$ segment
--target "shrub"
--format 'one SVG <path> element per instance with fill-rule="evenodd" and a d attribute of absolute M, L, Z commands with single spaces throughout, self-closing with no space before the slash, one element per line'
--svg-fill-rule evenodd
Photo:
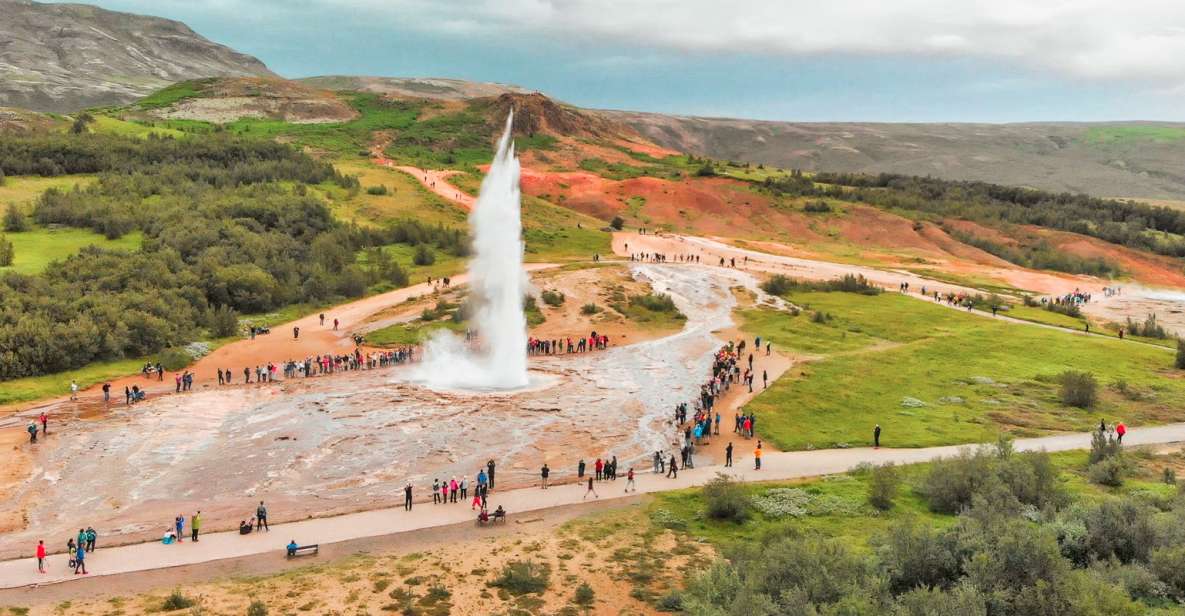
<path fill-rule="evenodd" d="M 268 616 L 268 611 L 267 607 L 261 600 L 253 600 L 247 610 L 247 616 Z"/>
<path fill-rule="evenodd" d="M 1152 572 L 1162 581 L 1169 586 L 1173 595 L 1178 599 L 1185 598 L 1185 546 L 1172 546 L 1154 549 L 1151 553 L 1149 565 Z"/>
<path fill-rule="evenodd" d="M 703 496 L 705 503 L 705 513 L 712 519 L 729 521 L 741 523 L 749 518 L 751 503 L 744 487 L 723 473 L 719 473 L 716 477 L 708 482 L 703 489 Z"/>
<path fill-rule="evenodd" d="M 804 211 L 810 213 L 826 213 L 832 211 L 832 207 L 825 201 L 820 200 L 818 201 L 812 201 L 805 204 L 803 208 Z"/>
<path fill-rule="evenodd" d="M 1159 323 L 1155 314 L 1149 314 L 1143 322 L 1137 322 L 1128 317 L 1125 326 L 1128 332 L 1134 335 L 1150 338 L 1163 339 L 1168 338 L 1168 333 Z"/>
<path fill-rule="evenodd" d="M 917 587 L 945 587 L 957 580 L 960 573 L 960 562 L 953 536 L 925 524 L 920 524 L 913 518 L 906 518 L 890 528 L 879 550 L 880 557 L 891 588 L 898 592 Z"/>
<path fill-rule="evenodd" d="M 611 228 L 619 231 L 623 229 L 625 221 L 621 216 L 614 216 L 610 223 Z"/>
<path fill-rule="evenodd" d="M 179 589 L 175 589 L 165 598 L 161 609 L 164 611 L 174 611 L 191 607 L 194 605 L 194 601 L 183 595 Z"/>
<path fill-rule="evenodd" d="M 1185 339 L 1179 338 L 1177 344 L 1177 350 L 1175 364 L 1176 369 L 1185 369 Z"/>
<path fill-rule="evenodd" d="M 1092 434 L 1091 448 L 1088 458 L 1088 465 L 1093 465 L 1106 459 L 1119 456 L 1122 452 L 1122 445 L 1112 436 L 1095 430 Z"/>
<path fill-rule="evenodd" d="M 413 264 L 420 266 L 427 266 L 435 263 L 435 253 L 429 245 L 421 243 L 422 244 L 417 245 L 413 257 Z"/>
<path fill-rule="evenodd" d="M 173 347 L 165 350 L 160 353 L 157 359 L 165 370 L 172 371 L 182 370 L 192 362 L 192 358 L 190 354 L 182 348 Z"/>
<path fill-rule="evenodd" d="M 825 324 L 832 320 L 832 316 L 830 314 L 823 311 L 816 311 L 812 313 L 811 322 L 819 324 Z"/>
<path fill-rule="evenodd" d="M 892 508 L 894 498 L 896 497 L 900 481 L 896 469 L 892 462 L 873 468 L 870 478 L 868 492 L 868 501 L 875 508 L 882 511 L 886 511 Z"/>
<path fill-rule="evenodd" d="M 371 195 L 387 195 L 389 192 L 388 188 L 384 185 L 381 184 L 376 186 L 371 186 L 366 189 L 366 192 Z"/>
<path fill-rule="evenodd" d="M 207 318 L 207 326 L 213 336 L 219 338 L 233 336 L 239 334 L 239 315 L 233 308 L 224 305 L 211 310 Z"/>
<path fill-rule="evenodd" d="M 1097 382 L 1092 373 L 1068 370 L 1057 376 L 1060 387 L 1059 395 L 1061 400 L 1065 405 L 1081 408 L 1088 408 L 1094 405 L 1097 399 Z"/>
<path fill-rule="evenodd" d="M 26 216 L 18 208 L 15 203 L 10 203 L 5 212 L 3 228 L 5 232 L 22 232 L 28 230 L 29 224 Z"/>
<path fill-rule="evenodd" d="M 790 292 L 794 288 L 795 284 L 793 280 L 786 276 L 780 274 L 776 274 L 769 279 L 761 283 L 760 287 L 767 293 L 771 295 L 783 295 Z"/>
<path fill-rule="evenodd" d="M 682 595 L 675 591 L 672 591 L 657 601 L 656 610 L 663 612 L 680 612 L 684 610 L 684 605 Z"/>
<path fill-rule="evenodd" d="M 550 568 L 548 565 L 529 561 L 513 561 L 505 565 L 499 575 L 493 580 L 488 583 L 490 587 L 500 588 L 515 596 L 526 594 L 541 594 L 549 587 Z"/>
<path fill-rule="evenodd" d="M 582 583 L 576 590 L 573 599 L 574 603 L 583 607 L 589 607 L 595 602 L 595 594 L 593 589 L 586 583 Z"/>
<path fill-rule="evenodd" d="M 541 297 L 544 303 L 553 307 L 559 307 L 565 302 L 565 295 L 561 292 L 553 290 L 545 290 L 541 293 Z"/>
<path fill-rule="evenodd" d="M 630 305 L 639 306 L 647 310 L 654 312 L 677 312 L 678 309 L 670 295 L 666 294 L 656 294 L 653 293 L 645 295 L 635 295 L 630 297 Z"/>
<path fill-rule="evenodd" d="M 599 313 L 603 311 L 603 309 L 594 303 L 587 303 L 581 307 L 581 314 L 583 315 L 590 316 Z"/>
<path fill-rule="evenodd" d="M 1117 487 L 1123 485 L 1123 476 L 1127 467 L 1121 456 L 1114 456 L 1103 460 L 1090 466 L 1088 471 L 1088 475 L 1091 482 L 1102 485 L 1113 487 Z"/>
<path fill-rule="evenodd" d="M 1162 482 L 1166 484 L 1175 486 L 1177 483 L 1177 481 L 1174 468 L 1169 467 L 1165 467 L 1163 470 Z"/>
<path fill-rule="evenodd" d="M 716 171 L 713 165 L 709 162 L 705 162 L 703 165 L 696 170 L 694 175 L 698 177 L 712 177 L 717 175 Z"/>
<path fill-rule="evenodd" d="M 13 243 L 4 236 L 0 234 L 0 267 L 4 267 L 11 266 L 14 260 L 15 252 Z"/>

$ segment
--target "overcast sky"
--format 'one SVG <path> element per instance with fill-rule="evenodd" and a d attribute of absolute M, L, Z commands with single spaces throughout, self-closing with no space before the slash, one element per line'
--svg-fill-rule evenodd
<path fill-rule="evenodd" d="M 288 77 L 334 74 L 452 77 L 519 84 L 583 106 L 688 114 L 788 120 L 906 121 L 1185 120 L 1185 0 L 764 0 L 92 0 L 102 7 L 180 19 L 204 36 L 260 58 L 273 70 Z"/>

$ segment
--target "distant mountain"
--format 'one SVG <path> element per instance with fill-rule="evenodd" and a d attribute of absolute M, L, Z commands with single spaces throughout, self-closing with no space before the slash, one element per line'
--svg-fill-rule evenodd
<path fill-rule="evenodd" d="M 662 147 L 723 159 L 810 170 L 895 173 L 981 181 L 1059 191 L 1081 192 L 1098 196 L 1185 200 L 1185 124 L 1144 122 L 976 124 L 804 123 L 692 117 L 630 112 L 602 112 L 629 125 Z"/>
<path fill-rule="evenodd" d="M 219 76 L 274 76 L 260 60 L 207 40 L 182 23 L 161 18 L 121 13 L 81 4 L 46 4 L 25 0 L 0 0 L 0 105 L 44 111 L 67 112 L 94 106 L 129 103 L 171 83 L 188 79 Z"/>
<path fill-rule="evenodd" d="M 505 94 L 528 94 L 535 91 L 513 85 L 485 82 L 476 82 L 444 78 L 406 78 L 359 76 L 317 76 L 298 80 L 310 86 L 332 90 L 343 90 L 369 92 L 405 98 L 421 98 L 458 101 L 476 98 L 495 97 Z"/>

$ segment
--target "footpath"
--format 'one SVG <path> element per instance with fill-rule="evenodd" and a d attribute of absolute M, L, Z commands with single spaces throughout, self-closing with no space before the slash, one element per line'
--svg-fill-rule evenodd
<path fill-rule="evenodd" d="M 261 532 L 243 536 L 234 531 L 202 535 L 200 542 L 165 545 L 158 542 L 103 548 L 101 540 L 97 551 L 87 556 L 88 576 L 75 576 L 67 566 L 67 554 L 50 555 L 46 574 L 38 573 L 35 558 L 26 558 L 0 562 L 0 589 L 66 582 L 80 578 L 158 570 L 166 568 L 269 553 L 281 553 L 290 540 L 302 544 L 328 544 L 474 521 L 477 515 L 462 503 L 435 505 L 418 501 L 409 513 L 400 507 L 273 525 L 271 532 Z M 638 472 L 637 495 L 701 486 L 721 471 L 746 482 L 795 479 L 844 472 L 861 463 L 882 464 L 888 462 L 911 464 L 957 454 L 964 445 L 913 449 L 863 448 L 764 453 L 762 471 L 754 470 L 752 449 L 757 441 L 735 438 L 735 467 L 707 466 L 679 472 L 677 479 Z M 489 499 L 491 510 L 500 505 L 509 512 L 509 524 L 531 512 L 559 506 L 580 504 L 586 488 L 581 484 L 559 484 L 544 490 L 537 487 L 491 492 Z M 1063 451 L 1089 448 L 1091 435 L 1082 432 L 1014 441 L 1017 450 Z M 1185 423 L 1134 429 L 1124 438 L 1127 445 L 1150 445 L 1185 441 Z M 624 493 L 625 478 L 599 484 L 600 501 L 635 495 Z M 30 556 L 35 546 L 29 545 Z"/>

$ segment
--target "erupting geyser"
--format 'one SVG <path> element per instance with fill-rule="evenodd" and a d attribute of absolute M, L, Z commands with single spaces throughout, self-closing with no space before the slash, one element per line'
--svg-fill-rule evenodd
<path fill-rule="evenodd" d="M 518 389 L 528 385 L 527 356 L 527 331 L 523 303 L 528 283 L 522 265 L 524 246 L 521 238 L 520 185 L 520 167 L 511 138 L 513 116 L 510 112 L 492 164 L 482 183 L 479 198 L 469 218 L 474 237 L 473 252 L 469 264 L 469 301 L 473 309 L 471 321 L 480 341 L 473 349 L 450 332 L 441 331 L 426 344 L 424 360 L 417 371 L 416 379 L 435 389 Z"/>

